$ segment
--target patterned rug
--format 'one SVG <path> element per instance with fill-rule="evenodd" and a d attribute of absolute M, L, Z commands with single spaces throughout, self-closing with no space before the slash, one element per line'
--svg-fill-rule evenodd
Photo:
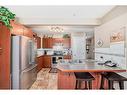
<path fill-rule="evenodd" d="M 49 72 L 50 73 L 57 73 L 57 68 L 51 68 Z"/>

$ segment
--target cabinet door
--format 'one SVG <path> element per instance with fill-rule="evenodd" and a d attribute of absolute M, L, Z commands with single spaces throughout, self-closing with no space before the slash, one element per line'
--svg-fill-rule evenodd
<path fill-rule="evenodd" d="M 10 50 L 11 46 L 10 48 L 11 44 L 10 45 L 11 38 L 10 40 L 11 37 L 9 29 L 5 26 L 0 23 L 0 46 L 1 50 L 0 51 L 1 51 L 0 56 L 0 89 L 9 89 L 10 87 L 10 80 L 11 82 L 10 78 L 11 80 L 10 75 Z"/>
<path fill-rule="evenodd" d="M 43 67 L 43 56 L 39 56 L 41 57 L 37 57 L 37 61 L 38 67 L 37 65 L 38 71 L 39 72 Z"/>
<path fill-rule="evenodd" d="M 46 48 L 47 46 L 47 38 L 43 38 L 43 48 Z"/>
<path fill-rule="evenodd" d="M 2 23 L 0 23 L 0 55 L 2 52 Z"/>
<path fill-rule="evenodd" d="M 48 38 L 48 44 L 47 48 L 53 48 L 53 38 Z"/>
<path fill-rule="evenodd" d="M 52 48 L 53 46 L 53 38 L 43 38 L 43 48 Z"/>
<path fill-rule="evenodd" d="M 71 55 L 64 55 L 64 59 L 71 59 Z"/>
<path fill-rule="evenodd" d="M 51 56 L 45 55 L 43 58 L 43 63 L 45 68 L 50 68 L 51 66 Z"/>
<path fill-rule="evenodd" d="M 21 24 L 13 22 L 11 22 L 12 27 L 13 27 L 11 31 L 11 34 L 16 35 L 23 35 L 23 26 Z"/>
<path fill-rule="evenodd" d="M 41 48 L 41 38 L 39 37 L 37 37 L 37 48 Z"/>
<path fill-rule="evenodd" d="M 75 84 L 76 82 L 76 81 L 74 73 L 66 72 L 61 72 L 59 69 L 58 72 L 58 89 L 72 89 L 70 90 L 75 89 L 75 85 L 77 84 Z"/>
<path fill-rule="evenodd" d="M 40 57 L 37 57 L 37 71 L 39 72 L 41 69 L 41 63 L 40 65 L 41 62 Z"/>
<path fill-rule="evenodd" d="M 33 32 L 28 28 L 27 28 L 21 24 L 20 23 L 12 22 L 11 23 L 12 27 L 13 27 L 11 31 L 11 34 L 16 35 L 23 35 L 28 37 L 33 38 Z"/>

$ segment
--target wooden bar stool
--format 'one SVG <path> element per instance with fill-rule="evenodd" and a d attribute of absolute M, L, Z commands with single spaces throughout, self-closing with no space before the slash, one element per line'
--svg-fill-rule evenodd
<path fill-rule="evenodd" d="M 87 72 L 76 72 L 74 73 L 76 78 L 76 82 L 75 89 L 81 89 L 81 84 L 84 80 L 85 82 L 85 89 L 88 89 L 86 88 L 91 89 L 92 89 L 92 80 L 96 79 L 89 73 Z"/>
<path fill-rule="evenodd" d="M 109 72 L 106 74 L 101 75 L 106 79 L 108 80 L 108 88 L 110 89 L 114 89 L 113 86 L 114 81 L 118 81 L 119 83 L 119 87 L 120 89 L 124 89 L 124 81 L 127 81 L 127 78 L 124 77 L 114 72 Z M 101 86 L 104 86 L 104 82 L 103 85 Z M 103 81 L 105 80 L 100 80 Z"/>

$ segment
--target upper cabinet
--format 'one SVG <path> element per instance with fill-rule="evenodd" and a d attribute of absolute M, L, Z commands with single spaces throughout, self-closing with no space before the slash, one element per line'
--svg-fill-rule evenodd
<path fill-rule="evenodd" d="M 37 40 L 37 47 L 38 49 L 41 48 L 41 38 L 37 36 L 36 38 Z"/>
<path fill-rule="evenodd" d="M 30 37 L 32 38 L 34 35 L 34 34 L 31 29 L 27 28 L 21 24 L 19 23 L 17 23 L 13 21 L 11 21 L 11 24 L 13 28 L 12 27 L 11 34 L 16 35 L 21 35 L 25 36 Z"/>
<path fill-rule="evenodd" d="M 11 34 L 16 35 L 23 35 L 23 31 L 24 31 L 23 25 L 20 24 L 12 21 L 11 24 L 13 28 L 11 30 Z"/>
<path fill-rule="evenodd" d="M 33 31 L 32 33 L 31 29 L 24 27 L 23 30 L 23 35 L 29 37 L 31 37 L 32 39 L 33 35 Z"/>
<path fill-rule="evenodd" d="M 51 38 L 43 38 L 43 43 L 42 41 L 43 45 L 43 48 L 53 48 L 53 40 L 55 39 Z"/>
<path fill-rule="evenodd" d="M 70 48 L 71 46 L 71 39 L 69 38 L 43 38 L 43 43 L 42 41 L 43 47 L 44 48 L 53 48 L 53 46 L 59 43 L 63 44 L 64 48 Z"/>
<path fill-rule="evenodd" d="M 71 46 L 71 39 L 69 38 L 54 38 L 53 46 L 54 45 L 58 43 L 62 43 L 65 49 L 66 48 L 70 48 Z"/>

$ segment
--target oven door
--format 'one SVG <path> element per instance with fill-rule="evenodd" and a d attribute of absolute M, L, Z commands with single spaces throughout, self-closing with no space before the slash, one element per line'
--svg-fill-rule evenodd
<path fill-rule="evenodd" d="M 52 68 L 56 68 L 56 67 L 60 60 L 63 60 L 63 56 L 52 56 Z"/>

